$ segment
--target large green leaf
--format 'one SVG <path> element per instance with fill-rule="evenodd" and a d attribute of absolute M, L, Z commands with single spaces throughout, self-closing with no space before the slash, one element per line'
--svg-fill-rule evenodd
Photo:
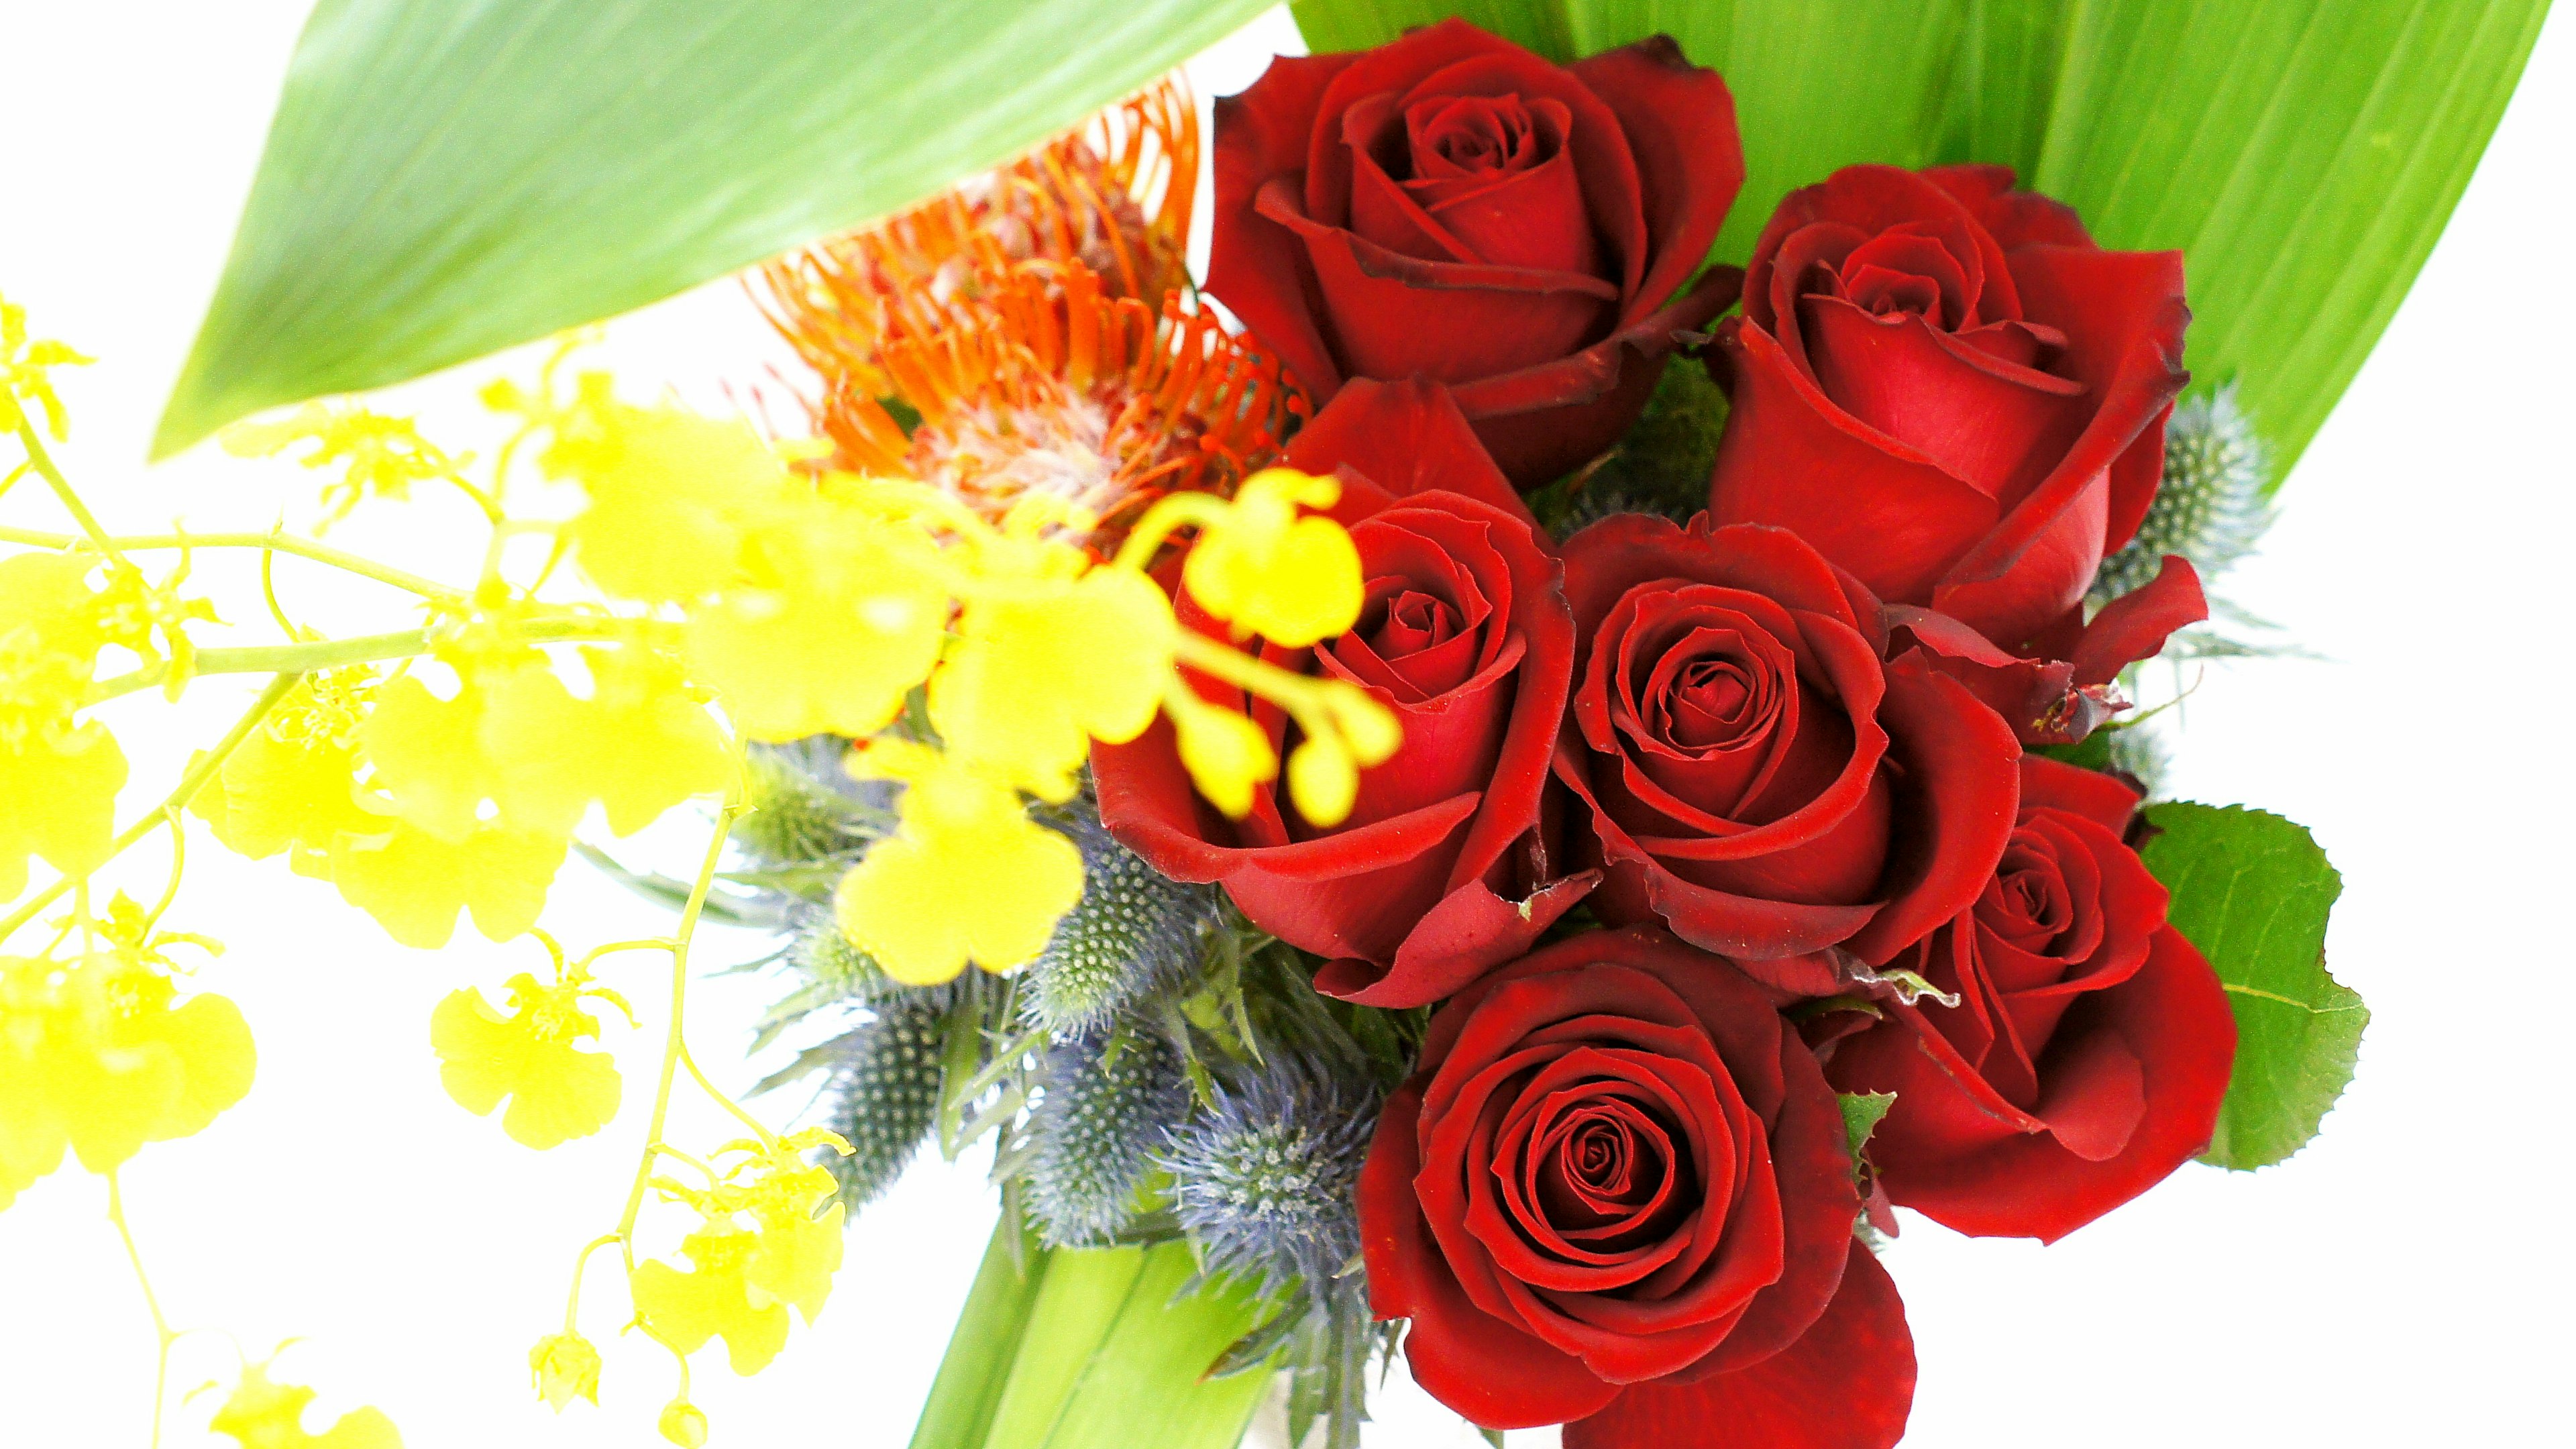
<path fill-rule="evenodd" d="M 2204 383 L 2234 379 L 2283 475 L 2314 434 L 2393 314 L 2459 199 L 2535 41 L 2548 0 L 1841 0 L 1480 0 L 1297 0 L 1296 18 L 1319 49 L 1373 44 L 1442 13 L 1463 13 L 1562 59 L 1665 30 L 1698 62 L 1722 69 L 1738 99 L 1749 181 L 1715 248 L 1719 260 L 1741 261 L 1780 195 L 1850 162 L 1988 161 L 2014 165 L 2027 183 L 2072 203 L 2108 247 L 2184 250 L 2194 315 L 2187 361 Z"/>
<path fill-rule="evenodd" d="M 1040 140 L 1213 42 L 1264 8 L 1266 0 L 1058 0 L 932 5 L 896 0 L 320 0 L 301 38 L 231 257 L 153 445 L 167 455 L 242 414 L 280 402 L 383 385 L 647 303 L 900 206 Z"/>
<path fill-rule="evenodd" d="M 1004 1210 L 960 1314 L 911 1441 L 912 1449 L 973 1449 L 981 1445 L 1019 1357 L 1029 1323 L 1055 1254 L 1041 1247 L 1019 1213 Z"/>
<path fill-rule="evenodd" d="M 2315 433 L 2404 297 L 2454 208 L 2521 73 L 2549 0 L 2127 0 L 2077 6 L 2066 33 L 2044 144 L 2023 172 L 2029 183 L 2074 204 L 2106 246 L 2183 248 L 2194 315 L 2186 361 L 2203 383 L 2232 379 L 2283 473 Z"/>
<path fill-rule="evenodd" d="M 1216 1286 L 1178 1295 L 1197 1270 L 1185 1244 L 1110 1250 L 1049 1250 L 1025 1240 L 1016 1247 L 997 1229 L 911 1443 L 911 1449 L 1098 1449 L 1149 1444 L 1158 1449 L 1233 1449 L 1271 1377 L 1258 1371 L 1210 1381 L 1205 1370 L 1255 1323 L 1255 1304 L 1242 1292 Z"/>
<path fill-rule="evenodd" d="M 2211 961 L 2230 995 L 2239 1031 L 2238 1055 L 2206 1161 L 2246 1171 L 2285 1160 L 2306 1144 L 2350 1081 L 2369 1014 L 2360 997 L 2326 973 L 2323 944 L 2329 912 L 2341 889 L 2340 877 L 2303 826 L 2255 809 L 2170 802 L 2150 807 L 2146 817 L 2160 832 L 2142 851 L 2147 865 L 2172 893 L 2169 920 Z"/>

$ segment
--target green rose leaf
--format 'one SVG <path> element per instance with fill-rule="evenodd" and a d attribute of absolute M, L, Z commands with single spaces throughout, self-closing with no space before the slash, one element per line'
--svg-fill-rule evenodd
<path fill-rule="evenodd" d="M 2303 826 L 2248 807 L 2169 803 L 2148 807 L 2145 818 L 2161 832 L 2141 852 L 2150 870 L 2172 893 L 2168 920 L 2208 958 L 2228 991 L 2240 1033 L 2237 1055 L 2212 1142 L 2203 1160 L 2235 1170 L 2250 1170 L 2283 1161 L 2305 1146 L 2349 1083 L 2369 1014 L 2358 994 L 2334 980 L 2325 969 L 2323 947 L 2329 912 L 2341 889 L 2340 876 Z"/>
<path fill-rule="evenodd" d="M 1838 1093 L 1851 1155 L 1856 1163 L 1862 1159 L 1867 1142 L 1896 1099 L 1894 1093 Z"/>

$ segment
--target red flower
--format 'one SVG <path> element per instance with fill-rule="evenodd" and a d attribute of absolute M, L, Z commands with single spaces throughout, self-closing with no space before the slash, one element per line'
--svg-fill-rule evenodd
<path fill-rule="evenodd" d="M 1887 1004 L 1882 1022 L 1829 1046 L 1828 1074 L 1840 1090 L 1893 1092 L 1897 1099 L 1871 1139 L 1870 1155 L 1889 1197 L 1964 1233 L 2059 1238 L 2146 1190 L 2208 1143 L 2232 1067 L 2237 1032 L 2223 986 L 2198 951 L 2165 921 L 2167 893 L 2122 839 L 2139 797 L 2114 778 L 2035 756 L 2024 761 L 2021 813 L 2001 862 L 1974 904 L 1893 962 L 1960 996 L 1959 1006 Z"/>
<path fill-rule="evenodd" d="M 1370 52 L 1281 58 L 1244 94 L 1216 102 L 1215 224 L 1207 284 L 1320 403 L 1352 378 L 1427 378 L 1447 384 L 1504 470 L 1521 487 L 1542 484 L 1604 450 L 1636 416 L 1678 334 L 1703 327 L 1733 300 L 1738 273 L 1717 268 L 1690 286 L 1744 177 L 1731 97 L 1715 72 L 1691 67 L 1662 36 L 1561 67 L 1461 21 L 1447 20 Z"/>
<path fill-rule="evenodd" d="M 1569 876 L 1552 861 L 1539 818 L 1550 753 L 1565 701 L 1572 637 L 1556 560 L 1454 406 L 1434 384 L 1353 382 L 1288 447 L 1285 462 L 1308 472 L 1338 472 L 1345 489 L 1337 514 L 1350 528 L 1367 584 L 1362 616 L 1351 632 L 1307 650 L 1265 649 L 1272 663 L 1355 682 L 1397 713 L 1404 739 L 1395 757 L 1361 773 L 1356 807 L 1341 825 L 1322 830 L 1300 819 L 1282 791 L 1261 789 L 1247 818 L 1230 821 L 1194 794 L 1164 723 L 1130 744 L 1094 747 L 1101 817 L 1116 835 L 1168 877 L 1221 883 L 1249 920 L 1303 950 L 1331 958 L 1316 979 L 1320 990 L 1391 1008 L 1429 1003 L 1524 949 L 1592 887 L 1591 874 Z M 1185 593 L 1177 600 L 1184 625 L 1220 632 Z M 1253 712 L 1284 746 L 1280 713 L 1261 704 Z"/>
<path fill-rule="evenodd" d="M 1605 879 L 1593 907 L 1613 924 L 1659 917 L 1686 941 L 1748 961 L 1748 968 L 1780 988 L 1825 995 L 1837 984 L 1800 955 L 1839 943 L 1869 960 L 1882 959 L 1972 903 L 1998 859 L 2014 816 L 2018 746 L 2004 721 L 1915 651 L 1886 664 L 1879 604 L 1862 585 L 1785 529 L 1681 527 L 1660 518 L 1620 514 L 1587 528 L 1566 545 L 1566 591 L 1577 631 L 1572 716 L 1559 744 L 1555 772 L 1587 805 Z"/>
<path fill-rule="evenodd" d="M 1789 526 L 1891 603 L 1926 605 L 1959 619 L 2013 653 L 2076 609 L 2103 556 L 2134 535 L 2161 478 L 2164 420 L 2187 375 L 2179 367 L 2185 322 L 2181 254 L 2102 251 L 2065 206 L 2014 190 L 2008 168 L 1856 166 L 1788 196 L 1763 230 L 1747 275 L 1744 314 L 1720 330 L 1734 411 L 1717 456 L 1711 506 L 1717 520 Z"/>
<path fill-rule="evenodd" d="M 1410 1317 L 1407 1360 L 1424 1389 L 1477 1424 L 1504 1429 L 1564 1422 L 1569 1449 L 1674 1449 L 1717 1444 L 1785 1449 L 1885 1449 L 1900 1437 L 1913 1392 L 1913 1348 L 1893 1284 L 1852 1232 L 1859 1205 L 1839 1107 L 1814 1058 L 1759 987 L 1731 964 L 1652 930 L 1634 929 L 1571 937 L 1483 978 L 1434 1016 L 1415 1075 L 1386 1103 L 1357 1198 L 1373 1308 L 1380 1318 Z"/>

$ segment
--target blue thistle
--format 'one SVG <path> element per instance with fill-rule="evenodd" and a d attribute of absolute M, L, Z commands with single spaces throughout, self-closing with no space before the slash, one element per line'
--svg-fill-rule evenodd
<path fill-rule="evenodd" d="M 842 1200 L 854 1210 L 882 1195 L 904 1171 L 936 1122 L 942 1079 L 942 1051 L 951 1007 L 946 1000 L 915 996 L 879 1003 L 873 1019 L 826 1044 L 827 1074 L 818 1120 L 848 1141 L 854 1151 L 848 1157 L 830 1156 L 824 1160 L 840 1183 Z"/>
<path fill-rule="evenodd" d="M 854 781 L 842 764 L 849 742 L 833 736 L 819 736 L 783 745 L 754 745 L 746 756 L 748 811 L 734 824 L 733 839 L 759 865 L 775 868 L 850 857 L 883 831 L 878 828 L 890 805 L 890 792 L 882 783 Z"/>
<path fill-rule="evenodd" d="M 1032 1023 L 1064 1037 L 1099 1032 L 1137 1002 L 1180 984 L 1200 963 L 1206 927 L 1215 919 L 1216 894 L 1208 887 L 1171 881 L 1113 838 L 1087 809 L 1067 829 L 1083 854 L 1085 877 L 1082 897 L 1022 976 L 1022 1008 Z"/>
<path fill-rule="evenodd" d="M 1035 1150 L 1027 1171 L 1029 1210 L 1050 1246 L 1096 1246 L 1104 1243 L 1128 1223 L 1140 1188 L 1154 1167 L 1154 1152 L 1171 1126 L 1187 1116 L 1190 1094 L 1178 1055 L 1165 1037 L 1153 1031 L 1123 1030 L 1093 1033 L 1058 1044 L 1046 1058 L 1044 1094 L 1031 1122 Z"/>
<path fill-rule="evenodd" d="M 1380 1106 L 1376 1089 L 1356 1073 L 1337 1073 L 1322 1064 L 1277 1055 L 1216 1089 L 1209 1111 L 1169 1133 L 1159 1162 L 1173 1177 L 1174 1210 L 1209 1276 L 1239 1280 L 1275 1297 L 1301 1293 L 1319 1304 L 1346 1290 L 1342 1276 L 1358 1257 L 1360 1244 L 1355 1191 Z"/>
<path fill-rule="evenodd" d="M 2159 489 L 2134 539 L 2102 564 L 2091 591 L 2099 599 L 2117 598 L 2153 579 L 2165 554 L 2178 554 L 2189 560 L 2208 583 L 2251 553 L 2276 515 L 2264 492 L 2269 476 L 2268 452 L 2229 385 L 2178 403 L 2167 426 L 2164 470 Z"/>

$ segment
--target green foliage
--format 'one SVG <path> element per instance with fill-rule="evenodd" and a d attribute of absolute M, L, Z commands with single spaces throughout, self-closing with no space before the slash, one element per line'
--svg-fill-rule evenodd
<path fill-rule="evenodd" d="M 1856 1163 L 1861 1160 L 1871 1135 L 1897 1099 L 1893 1093 L 1838 1093 L 1847 1136 L 1849 1150 Z"/>
<path fill-rule="evenodd" d="M 2205 381 L 2237 380 L 2285 475 L 2377 339 L 2458 201 L 2535 41 L 2548 0 L 2442 0 L 2365 4 L 2312 0 L 1925 0 L 1917 5 L 1860 0 L 1296 0 L 1296 18 L 1317 49 L 1381 44 L 1406 26 L 1457 12 L 1560 60 L 1667 31 L 1695 61 L 1722 69 L 1737 99 L 1749 177 L 1714 254 L 1740 263 L 1780 196 L 1845 164 L 1984 160 L 2014 165 L 2025 183 L 2073 204 L 2106 247 L 2184 250 L 2194 314 L 2186 363 Z"/>
<path fill-rule="evenodd" d="M 1042 1286 L 1056 1255 L 1040 1245 L 1021 1218 L 1005 1207 L 972 1285 L 910 1441 L 913 1449 L 980 1449 L 994 1412 L 1010 1379 Z"/>
<path fill-rule="evenodd" d="M 1715 452 L 1728 415 L 1728 402 L 1699 357 L 1679 355 L 1669 360 L 1641 416 L 1596 467 L 1533 494 L 1532 507 L 1548 530 L 1560 540 L 1599 518 L 1622 512 L 1653 513 L 1684 523 L 1707 507 Z"/>
<path fill-rule="evenodd" d="M 1210 1379 L 1205 1370 L 1255 1323 L 1249 1294 L 1216 1286 L 1181 1294 L 1195 1272 L 1184 1244 L 1109 1250 L 1046 1249 L 997 1231 L 911 1443 L 912 1449 L 1079 1449 L 1108 1444 L 1152 1445 L 1157 1449 L 1234 1449 L 1269 1382 L 1267 1371 Z"/>
<path fill-rule="evenodd" d="M 2247 1171 L 2287 1159 L 2308 1142 L 2350 1081 L 2369 1014 L 2360 997 L 2326 973 L 2323 946 L 2329 911 L 2341 888 L 2340 877 L 2302 826 L 2247 807 L 2172 803 L 2150 807 L 2146 817 L 2160 832 L 2142 851 L 2148 866 L 2172 893 L 2170 920 L 2209 960 L 2227 987 L 2239 1029 L 2238 1053 L 2213 1140 L 2204 1161 Z"/>
<path fill-rule="evenodd" d="M 2034 154 L 1978 158 L 2015 161 L 2027 183 L 2074 205 L 2106 247 L 2184 248 L 2193 319 L 2186 362 L 2203 381 L 2234 380 L 2275 451 L 2275 485 L 2303 450 L 2402 300 L 2466 186 L 2536 38 L 2548 0 L 2441 0 L 2355 5 L 2319 0 L 2143 0 L 2072 7 L 2020 0 L 2066 17 L 2045 142 Z"/>
<path fill-rule="evenodd" d="M 321 0 L 301 38 L 225 273 L 156 436 L 155 454 L 171 454 L 238 416 L 280 403 L 387 384 L 656 300 L 894 209 L 1030 145 L 1155 76 L 1254 17 L 1265 0 L 1051 0 L 1046 5 L 952 4 L 929 16 L 909 0 L 555 0 Z"/>

